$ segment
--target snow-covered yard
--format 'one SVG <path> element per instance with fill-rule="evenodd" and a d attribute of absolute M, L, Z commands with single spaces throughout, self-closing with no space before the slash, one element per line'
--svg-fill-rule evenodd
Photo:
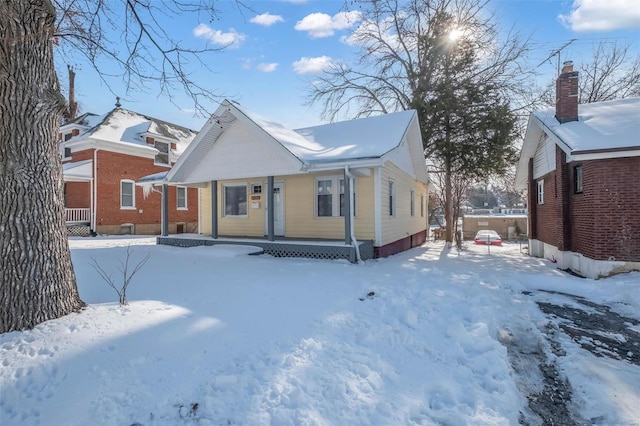
<path fill-rule="evenodd" d="M 91 305 L 81 313 L 42 324 L 33 330 L 0 335 L 0 425 L 29 425 L 311 425 L 487 425 L 542 424 L 530 407 L 544 386 L 544 370 L 536 362 L 548 364 L 569 381 L 570 399 L 562 403 L 576 420 L 599 424 L 636 424 L 640 418 L 640 366 L 625 360 L 594 356 L 558 328 L 559 320 L 542 312 L 538 303 L 571 304 L 569 297 L 551 291 L 575 294 L 627 317 L 640 320 L 640 274 L 634 273 L 598 281 L 577 278 L 555 269 L 545 261 L 526 257 L 514 243 L 492 248 L 470 246 L 464 251 L 447 253 L 437 242 L 388 258 L 355 265 L 346 262 L 245 255 L 246 249 L 230 246 L 182 248 L 155 245 L 155 238 L 72 238 L 72 254 L 82 299 Z M 134 277 L 129 290 L 130 306 L 118 307 L 116 295 L 89 264 L 93 258 L 106 270 L 115 272 L 131 243 L 133 264 L 150 252 L 150 260 Z M 639 325 L 628 324 L 632 333 L 640 333 Z"/>

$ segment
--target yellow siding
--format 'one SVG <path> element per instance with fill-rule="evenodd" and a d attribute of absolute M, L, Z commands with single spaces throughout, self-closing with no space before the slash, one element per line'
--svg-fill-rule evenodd
<path fill-rule="evenodd" d="M 428 198 L 427 185 L 417 181 L 405 173 L 392 163 L 386 162 L 381 172 L 381 218 L 382 238 L 381 245 L 385 245 L 414 234 L 427 229 L 427 202 Z M 390 217 L 389 198 L 389 181 L 391 178 L 395 184 L 395 215 Z M 415 213 L 413 218 L 410 213 L 410 192 L 412 189 L 415 193 Z M 422 211 L 420 207 L 421 197 L 423 195 L 425 204 Z"/>
<path fill-rule="evenodd" d="M 285 236 L 295 238 L 313 238 L 344 239 L 344 217 L 317 217 L 315 213 L 316 206 L 315 191 L 315 178 L 320 177 L 326 177 L 330 176 L 343 177 L 342 171 L 292 176 L 275 180 L 282 180 L 285 184 Z M 374 222 L 373 193 L 374 187 L 373 174 L 367 177 L 357 176 L 355 185 L 356 199 L 355 235 L 358 240 L 374 240 Z"/>
<path fill-rule="evenodd" d="M 285 229 L 285 236 L 291 238 L 307 238 L 344 239 L 344 217 L 316 217 L 315 178 L 321 176 L 343 176 L 342 170 L 336 172 L 275 177 L 275 182 L 284 182 L 284 195 L 285 209 L 284 213 Z M 265 235 L 266 177 L 244 180 L 218 181 L 218 224 L 219 234 L 223 236 L 242 236 L 261 237 Z M 372 175 L 364 177 L 360 176 L 356 177 L 356 202 L 355 235 L 358 240 L 374 240 L 374 179 Z M 223 203 L 223 184 L 248 184 L 249 192 L 252 183 L 260 183 L 264 186 L 258 209 L 251 208 L 251 194 L 249 194 L 247 217 L 222 217 Z M 211 190 L 210 185 L 200 191 L 201 225 L 201 232 L 206 235 L 211 233 Z"/>
<path fill-rule="evenodd" d="M 201 188 L 199 191 L 199 202 L 200 214 L 199 218 L 200 226 L 200 233 L 204 235 L 211 235 L 211 183 L 208 183 L 206 188 Z"/>

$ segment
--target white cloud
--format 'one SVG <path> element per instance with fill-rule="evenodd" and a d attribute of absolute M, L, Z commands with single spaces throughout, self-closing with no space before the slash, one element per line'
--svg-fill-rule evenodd
<path fill-rule="evenodd" d="M 246 35 L 237 32 L 233 29 L 231 29 L 226 33 L 219 30 L 215 30 L 205 24 L 200 23 L 193 31 L 194 35 L 199 38 L 203 38 L 208 40 L 217 45 L 232 48 L 238 48 L 242 42 L 246 39 Z"/>
<path fill-rule="evenodd" d="M 265 14 L 257 15 L 250 19 L 250 22 L 260 25 L 268 27 L 276 23 L 280 22 L 284 22 L 284 18 L 279 15 L 272 15 L 268 13 L 263 13 Z"/>
<path fill-rule="evenodd" d="M 369 36 L 371 34 L 379 35 L 386 43 L 394 49 L 399 48 L 399 43 L 398 36 L 394 33 L 391 30 L 393 26 L 391 20 L 384 20 L 379 24 L 369 21 L 365 21 L 354 31 L 350 35 L 341 37 L 341 42 L 353 46 L 366 46 L 372 42 Z M 374 41 L 375 44 L 378 41 Z"/>
<path fill-rule="evenodd" d="M 275 71 L 278 65 L 278 63 L 259 63 L 257 67 L 259 70 L 264 72 L 267 73 Z"/>
<path fill-rule="evenodd" d="M 349 12 L 341 12 L 331 17 L 330 15 L 322 13 L 313 13 L 306 16 L 300 21 L 296 22 L 295 29 L 299 31 L 304 31 L 308 32 L 309 36 L 313 38 L 318 38 L 329 37 L 335 34 L 335 30 L 342 30 L 347 29 L 353 26 L 362 19 L 361 13 L 357 11 L 351 11 Z"/>
<path fill-rule="evenodd" d="M 567 15 L 559 15 L 560 21 L 565 25 L 578 32 L 585 31 L 607 31 L 626 28 L 629 29 L 635 29 L 640 28 L 640 4 L 635 0 L 575 0 L 573 4 L 571 13 Z"/>
<path fill-rule="evenodd" d="M 322 56 L 312 58 L 306 57 L 302 57 L 300 60 L 293 62 L 292 66 L 295 73 L 300 74 L 318 74 L 331 67 L 336 63 L 329 57 L 325 55 Z"/>

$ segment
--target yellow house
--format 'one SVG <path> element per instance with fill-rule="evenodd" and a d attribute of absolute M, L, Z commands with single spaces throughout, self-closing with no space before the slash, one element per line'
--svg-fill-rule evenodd
<path fill-rule="evenodd" d="M 162 183 L 166 185 L 194 186 L 199 188 L 199 234 L 195 236 L 169 236 L 166 232 L 157 240 L 159 244 L 181 245 L 238 243 L 255 245 L 274 255 L 331 258 L 346 258 L 352 261 L 387 256 L 423 244 L 426 239 L 427 222 L 428 178 L 417 115 L 415 111 L 407 111 L 293 130 L 249 112 L 236 103 L 225 100 L 203 127 Z M 163 224 L 170 219 L 164 213 Z"/>

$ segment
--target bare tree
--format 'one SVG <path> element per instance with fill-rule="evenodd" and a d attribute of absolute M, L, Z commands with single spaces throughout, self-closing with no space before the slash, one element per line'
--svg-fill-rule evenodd
<path fill-rule="evenodd" d="M 30 0 L 30 1 L 0 1 L 0 332 L 30 328 L 46 320 L 56 318 L 81 309 L 84 305 L 79 296 L 69 250 L 64 219 L 62 166 L 56 139 L 61 116 L 66 107 L 60 88 L 54 64 L 54 54 L 69 57 L 80 55 L 101 74 L 105 63 L 119 64 L 120 74 L 130 89 L 143 89 L 155 82 L 161 92 L 171 97 L 174 88 L 188 92 L 199 111 L 203 109 L 202 100 L 215 94 L 191 80 L 189 70 L 194 61 L 199 65 L 206 66 L 199 55 L 216 49 L 206 48 L 195 50 L 182 48 L 180 43 L 170 37 L 162 22 L 162 14 L 212 14 L 214 1 L 182 0 Z"/>
<path fill-rule="evenodd" d="M 130 268 L 130 260 L 132 252 L 131 246 L 128 244 L 126 251 L 125 259 L 119 261 L 119 265 L 117 269 L 122 275 L 122 282 L 120 285 L 113 277 L 113 273 L 107 273 L 94 257 L 91 258 L 91 265 L 105 282 L 112 288 L 115 290 L 119 298 L 119 306 L 128 305 L 127 294 L 128 287 L 133 277 L 147 262 L 150 258 L 150 252 L 145 256 L 132 268 Z"/>
<path fill-rule="evenodd" d="M 364 116 L 401 110 L 414 109 L 418 112 L 425 154 L 441 167 L 446 180 L 451 180 L 454 175 L 467 176 L 471 179 L 483 177 L 490 173 L 503 173 L 516 154 L 511 145 L 516 136 L 517 112 L 528 110 L 532 98 L 531 69 L 520 65 L 527 52 L 527 43 L 518 34 L 510 33 L 502 40 L 498 40 L 498 29 L 493 18 L 486 13 L 487 0 L 363 0 L 358 2 L 363 14 L 363 22 L 348 41 L 359 48 L 359 61 L 356 65 L 336 64 L 324 75 L 314 80 L 309 102 L 321 105 L 324 117 L 333 120 L 343 116 Z M 445 183 L 443 201 L 447 223 L 453 223 L 453 182 Z M 448 226 L 445 239 L 452 243 L 453 231 Z"/>
<path fill-rule="evenodd" d="M 630 50 L 630 44 L 620 45 L 616 42 L 610 43 L 601 42 L 594 47 L 591 59 L 581 63 L 579 67 L 580 76 L 579 81 L 579 103 L 591 103 L 635 96 L 640 96 L 640 54 L 634 55 Z"/>

